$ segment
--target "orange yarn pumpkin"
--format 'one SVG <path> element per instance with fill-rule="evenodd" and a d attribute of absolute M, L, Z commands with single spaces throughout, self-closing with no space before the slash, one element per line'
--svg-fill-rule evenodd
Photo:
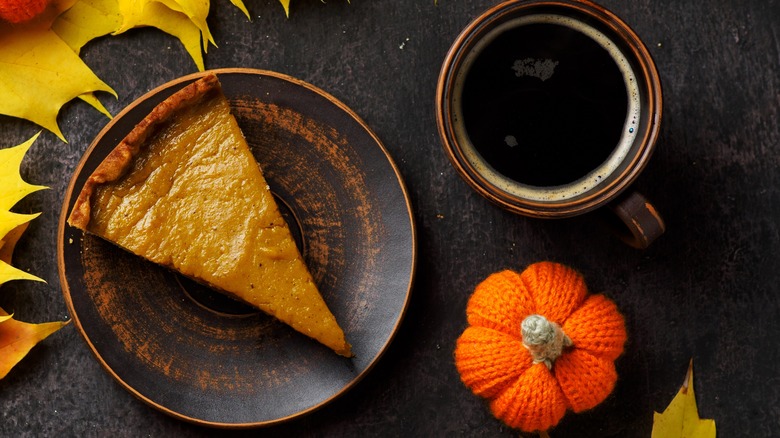
<path fill-rule="evenodd" d="M 488 399 L 493 414 L 511 427 L 529 432 L 544 431 L 557 424 L 568 409 L 578 413 L 591 408 L 602 402 L 613 390 L 617 377 L 614 361 L 622 352 L 626 337 L 624 321 L 615 304 L 603 295 L 588 295 L 585 283 L 581 275 L 566 266 L 549 262 L 541 262 L 530 266 L 520 274 L 509 270 L 492 274 L 477 286 L 468 303 L 466 311 L 469 324 L 456 343 L 455 361 L 462 380 L 474 393 Z M 548 325 L 559 335 L 557 352 L 560 356 L 545 360 L 532 354 L 536 347 L 524 341 L 527 325 L 540 320 Z"/>
<path fill-rule="evenodd" d="M 28 21 L 42 13 L 46 8 L 50 0 L 0 0 L 0 19 L 16 24 Z"/>

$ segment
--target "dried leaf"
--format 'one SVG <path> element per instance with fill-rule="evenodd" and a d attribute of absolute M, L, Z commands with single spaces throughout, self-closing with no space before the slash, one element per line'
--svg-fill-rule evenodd
<path fill-rule="evenodd" d="M 4 211 L 0 210 L 0 235 L 5 235 L 12 231 L 15 228 L 37 217 L 40 213 L 32 214 L 20 214 L 8 211 Z M 0 275 L 0 284 L 2 284 L 2 278 Z"/>
<path fill-rule="evenodd" d="M 280 0 L 281 3 L 285 11 L 286 16 L 289 18 L 289 11 L 290 1 L 292 0 Z"/>
<path fill-rule="evenodd" d="M 37 277 L 15 268 L 10 265 L 13 251 L 19 239 L 26 229 L 30 220 L 38 215 L 24 215 L 10 212 L 10 208 L 23 198 L 31 193 L 46 188 L 42 186 L 29 184 L 22 179 L 20 172 L 21 161 L 39 134 L 37 134 L 29 140 L 17 146 L 0 150 L 0 285 L 11 280 L 22 279 L 44 281 Z M 4 378 L 13 367 L 38 343 L 69 322 L 54 322 L 38 324 L 25 323 L 14 319 L 0 307 L 0 379 Z"/>
<path fill-rule="evenodd" d="M 11 212 L 10 209 L 20 200 L 31 193 L 47 187 L 29 184 L 23 180 L 20 174 L 20 166 L 25 155 L 39 134 L 37 134 L 29 140 L 17 146 L 0 150 L 0 233 L 2 244 L 0 248 L 0 285 L 12 280 L 26 280 L 43 281 L 42 279 L 13 267 L 10 263 L 10 257 L 17 240 L 24 230 L 19 231 L 19 227 L 24 226 L 40 214 L 22 214 Z M 3 254 L 7 253 L 7 259 Z"/>
<path fill-rule="evenodd" d="M 120 4 L 129 2 L 132 3 L 147 3 L 151 5 L 158 2 L 168 7 L 170 10 L 185 14 L 197 27 L 201 32 L 203 44 L 203 50 L 207 52 L 208 47 L 208 43 L 216 44 L 206 22 L 210 7 L 210 0 L 145 0 L 141 1 L 133 0 L 119 0 Z"/>
<path fill-rule="evenodd" d="M 207 50 L 208 43 L 215 43 L 206 22 L 210 4 L 208 0 L 81 0 L 70 9 L 61 15 L 54 23 L 52 29 L 77 53 L 85 44 L 93 39 L 106 35 L 118 35 L 132 28 L 145 27 L 154 27 L 179 39 L 200 71 L 204 71 L 203 51 Z M 248 12 L 241 0 L 233 0 L 233 4 L 248 16 Z"/>
<path fill-rule="evenodd" d="M 55 20 L 51 28 L 76 54 L 80 53 L 81 48 L 93 39 L 113 33 L 118 29 L 122 22 L 117 0 L 80 0 Z"/>
<path fill-rule="evenodd" d="M 12 30 L 3 27 L 0 31 L 0 87 L 0 114 L 27 119 L 49 130 L 65 141 L 56 119 L 61 107 L 69 101 L 78 96 L 96 91 L 104 91 L 117 95 L 112 89 L 98 78 L 70 47 L 66 44 L 51 30 L 42 31 L 34 28 L 24 28 Z"/>
<path fill-rule="evenodd" d="M 247 19 L 251 21 L 251 17 L 245 5 L 242 0 L 231 0 L 231 3 L 243 12 Z"/>
<path fill-rule="evenodd" d="M 11 266 L 11 262 L 13 251 L 18 240 L 27 228 L 30 222 L 26 222 L 11 230 L 0 242 L 0 285 L 8 281 L 15 280 L 22 280 L 45 281 L 26 272 L 25 272 Z"/>
<path fill-rule="evenodd" d="M 94 95 L 94 93 L 87 93 L 79 96 L 79 98 L 92 106 L 100 112 L 110 119 L 112 116 L 106 108 L 102 104 Z"/>
<path fill-rule="evenodd" d="M 202 30 L 182 12 L 172 10 L 163 4 L 155 1 L 147 3 L 141 12 L 136 14 L 132 17 L 132 21 L 126 21 L 126 23 L 132 23 L 132 27 L 138 27 L 149 26 L 157 28 L 179 39 L 195 63 L 199 71 L 204 71 L 203 53 L 201 50 Z M 207 42 L 204 38 L 203 43 L 205 49 Z M 123 32 L 125 29 L 119 29 L 117 33 Z M 203 24 L 205 27 L 205 18 Z"/>
<path fill-rule="evenodd" d="M 18 226 L 9 232 L 0 242 L 0 261 L 10 265 L 15 247 L 22 235 L 29 225 L 29 221 Z"/>
<path fill-rule="evenodd" d="M 662 414 L 654 413 L 654 418 L 651 438 L 716 438 L 716 426 L 713 419 L 700 419 L 698 412 L 694 391 L 693 372 L 693 364 L 691 360 L 685 380 L 678 393 Z"/>
<path fill-rule="evenodd" d="M 0 114 L 27 119 L 49 130 L 66 142 L 56 120 L 60 109 L 67 102 L 78 97 L 108 117 L 110 113 L 95 96 L 94 92 L 105 91 L 117 96 L 112 89 L 98 78 L 81 60 L 78 55 L 83 46 L 93 39 L 107 35 L 116 35 L 136 27 L 155 27 L 179 39 L 201 72 L 205 69 L 203 53 L 207 51 L 209 43 L 216 45 L 207 23 L 211 0 L 51 0 L 49 7 L 40 16 L 21 26 L 14 26 L 0 22 Z M 250 21 L 251 17 L 242 0 L 230 0 Z M 289 0 L 280 0 L 289 17 Z"/>
<path fill-rule="evenodd" d="M 50 335 L 69 323 L 69 321 L 55 322 L 36 324 L 27 323 L 15 320 L 2 309 L 0 307 L 0 379 L 4 378 L 13 367 L 26 356 L 29 351 L 36 345 Z"/>
<path fill-rule="evenodd" d="M 39 133 L 18 146 L 0 150 L 0 210 L 8 210 L 24 197 L 31 193 L 47 188 L 43 186 L 29 184 L 22 179 L 20 172 L 21 164 L 24 157 L 27 152 L 39 135 Z M 4 235 L 3 231 L 0 231 L 0 235 Z"/>

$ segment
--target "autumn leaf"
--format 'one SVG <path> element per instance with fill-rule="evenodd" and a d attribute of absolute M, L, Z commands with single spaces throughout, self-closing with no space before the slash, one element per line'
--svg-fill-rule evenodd
<path fill-rule="evenodd" d="M 678 393 L 663 413 L 654 413 L 654 418 L 651 438 L 716 438 L 716 426 L 713 419 L 700 419 L 694 392 L 693 371 L 693 361 L 691 361 L 685 380 Z"/>
<path fill-rule="evenodd" d="M 116 35 L 136 27 L 154 27 L 179 39 L 195 62 L 199 70 L 204 70 L 201 44 L 205 52 L 209 43 L 215 44 L 206 22 L 211 2 L 204 0 L 80 0 L 63 14 L 53 23 L 52 28 L 76 53 L 88 42 L 96 38 L 111 34 Z M 249 13 L 242 0 L 230 1 L 250 19 Z"/>
<path fill-rule="evenodd" d="M 182 13 L 191 20 L 200 31 L 202 36 L 203 50 L 207 51 L 209 43 L 216 45 L 216 44 L 206 22 L 210 7 L 210 1 L 206 0 L 145 0 L 141 1 L 135 0 L 119 0 L 120 5 L 127 4 L 142 4 L 145 6 L 150 5 L 161 4 L 176 12 Z"/>
<path fill-rule="evenodd" d="M 56 6 L 28 24 L 15 26 L 0 22 L 0 114 L 26 119 L 54 133 L 66 142 L 57 122 L 57 115 L 64 104 L 77 97 L 86 102 L 108 117 L 109 113 L 93 93 L 103 91 L 116 95 L 112 88 L 99 79 L 79 57 L 80 49 L 91 40 L 107 35 L 117 35 L 131 28 L 151 26 L 159 29 L 179 39 L 200 71 L 204 71 L 203 53 L 214 40 L 206 22 L 210 6 L 210 0 L 65 0 L 55 0 Z M 241 0 L 230 1 L 248 17 L 248 11 Z"/>
<path fill-rule="evenodd" d="M 45 282 L 42 279 L 26 272 L 18 269 L 10 265 L 11 264 L 4 261 L 0 261 L 0 285 L 12 280 L 28 280 Z M 25 228 L 25 226 L 21 226 Z"/>
<path fill-rule="evenodd" d="M 17 146 L 0 150 L 0 210 L 7 210 L 14 206 L 16 203 L 29 194 L 46 188 L 45 186 L 33 185 L 28 183 L 23 180 L 20 174 L 21 163 L 25 155 L 40 134 L 38 133 L 23 143 Z M 0 236 L 6 233 L 0 232 Z"/>
<path fill-rule="evenodd" d="M 159 2 L 148 2 L 140 13 L 133 17 L 133 27 L 151 26 L 178 38 L 195 63 L 199 71 L 203 71 L 205 68 L 201 46 L 203 40 L 203 50 L 206 50 L 208 42 L 213 42 L 211 34 L 203 35 L 203 31 L 186 15 L 180 11 L 173 10 Z M 201 25 L 205 26 L 205 17 Z M 117 33 L 124 32 L 121 28 Z"/>
<path fill-rule="evenodd" d="M 203 52 L 207 52 L 209 43 L 216 46 L 215 42 L 206 21 L 210 10 L 210 0 L 116 0 L 118 4 L 118 9 L 122 22 L 113 34 L 119 34 L 133 28 L 149 26 L 157 28 L 179 39 L 196 64 L 200 71 L 204 70 L 203 58 L 200 46 L 201 44 Z M 242 0 L 231 0 L 232 4 L 242 11 L 249 20 L 250 16 Z"/>
<path fill-rule="evenodd" d="M 247 19 L 251 21 L 251 17 L 245 5 L 242 0 L 230 0 L 232 4 L 242 11 L 247 18 Z M 290 0 L 280 0 L 284 5 L 284 1 L 290 2 L 288 1 Z"/>
<path fill-rule="evenodd" d="M 16 244 L 26 230 L 30 222 L 27 222 L 18 226 L 9 232 L 0 242 L 0 261 L 4 262 L 10 265 L 12 257 Z"/>
<path fill-rule="evenodd" d="M 290 0 L 280 0 L 281 3 L 284 9 L 286 15 L 289 19 L 289 10 Z"/>
<path fill-rule="evenodd" d="M 79 98 L 92 106 L 107 117 L 111 120 L 112 116 L 99 100 L 95 97 L 94 93 L 86 93 L 79 96 Z"/>
<path fill-rule="evenodd" d="M 96 38 L 111 34 L 117 30 L 123 21 L 119 11 L 117 0 L 80 0 L 56 19 L 50 28 L 78 55 L 85 44 Z"/>
<path fill-rule="evenodd" d="M 117 96 L 113 89 L 99 79 L 83 61 L 51 30 L 0 28 L 0 110 L 0 114 L 27 119 L 54 133 L 62 140 L 66 141 L 57 123 L 57 115 L 64 104 L 81 95 L 97 91 L 105 91 Z"/>
<path fill-rule="evenodd" d="M 24 280 L 43 281 L 42 279 L 25 272 L 17 269 L 11 266 L 11 259 L 16 244 L 30 223 L 26 222 L 18 226 L 9 232 L 0 242 L 0 285 L 11 280 Z"/>
<path fill-rule="evenodd" d="M 62 321 L 34 324 L 17 321 L 0 308 L 0 379 L 4 378 L 15 365 L 24 358 L 33 347 L 53 333 L 69 323 L 71 321 Z"/>
<path fill-rule="evenodd" d="M 59 17 L 52 25 L 52 30 L 78 54 L 82 47 L 93 39 L 107 35 L 116 35 L 132 28 L 141 27 L 155 27 L 179 39 L 195 63 L 198 70 L 203 71 L 205 67 L 201 47 L 201 31 L 184 13 L 175 11 L 156 1 L 81 0 Z M 130 15 L 123 15 L 123 11 Z"/>
<path fill-rule="evenodd" d="M 9 211 L 16 203 L 29 194 L 47 187 L 27 183 L 21 178 L 20 171 L 21 161 L 39 134 L 35 134 L 31 139 L 17 146 L 0 150 L 0 233 L 2 245 L 0 254 L 6 254 L 0 258 L 0 285 L 12 280 L 27 280 L 44 281 L 33 275 L 13 267 L 10 263 L 11 252 L 23 230 L 18 228 L 24 226 L 31 220 L 35 218 L 40 214 L 22 214 Z"/>
<path fill-rule="evenodd" d="M 44 281 L 39 278 L 11 266 L 11 260 L 14 248 L 32 219 L 39 214 L 19 214 L 9 211 L 13 206 L 27 195 L 45 188 L 44 186 L 29 184 L 22 179 L 20 172 L 21 163 L 25 155 L 39 135 L 37 134 L 25 142 L 12 148 L 0 149 L 0 285 L 12 280 L 31 280 Z M 53 322 L 34 324 L 18 321 L 0 307 L 0 379 L 4 378 L 8 373 L 34 346 L 69 322 Z"/>
<path fill-rule="evenodd" d="M 134 28 L 143 27 L 154 27 L 179 39 L 199 70 L 204 71 L 203 52 L 207 52 L 209 43 L 216 45 L 206 21 L 211 3 L 207 0 L 81 0 L 55 20 L 52 28 L 77 54 L 85 44 L 93 39 L 107 35 L 117 35 Z M 230 1 L 249 18 L 249 13 L 241 0 Z"/>

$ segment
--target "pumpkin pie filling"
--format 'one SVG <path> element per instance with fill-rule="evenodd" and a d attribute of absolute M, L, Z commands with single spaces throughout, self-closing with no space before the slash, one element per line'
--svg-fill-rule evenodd
<path fill-rule="evenodd" d="M 344 356 L 352 356 L 351 348 L 335 318 L 322 298 L 277 207 L 266 181 L 245 140 L 215 76 L 209 75 L 189 85 L 160 104 L 112 151 L 87 180 L 68 220 L 71 225 L 103 238 L 133 253 L 173 270 L 260 309 Z"/>

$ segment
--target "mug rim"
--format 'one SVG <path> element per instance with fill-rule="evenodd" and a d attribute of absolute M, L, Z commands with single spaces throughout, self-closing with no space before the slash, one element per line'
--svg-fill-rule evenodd
<path fill-rule="evenodd" d="M 636 179 L 648 162 L 654 150 L 659 133 L 662 114 L 662 95 L 660 79 L 656 66 L 647 48 L 635 32 L 622 20 L 606 8 L 586 0 L 508 0 L 490 8 L 469 23 L 460 33 L 448 51 L 441 68 L 436 88 L 436 115 L 438 131 L 448 159 L 462 178 L 481 195 L 508 210 L 527 216 L 549 218 L 574 216 L 588 212 L 604 205 L 621 193 Z M 645 129 L 637 135 L 634 144 L 636 149 L 606 181 L 597 185 L 580 195 L 567 199 L 552 201 L 542 201 L 525 198 L 505 191 L 482 175 L 464 154 L 452 121 L 454 84 L 465 58 L 479 40 L 492 30 L 493 25 L 503 23 L 505 19 L 535 14 L 534 10 L 540 8 L 557 8 L 563 11 L 562 15 L 584 16 L 593 19 L 608 32 L 608 38 L 620 44 L 622 53 L 631 63 L 640 86 L 645 95 L 642 104 Z"/>

